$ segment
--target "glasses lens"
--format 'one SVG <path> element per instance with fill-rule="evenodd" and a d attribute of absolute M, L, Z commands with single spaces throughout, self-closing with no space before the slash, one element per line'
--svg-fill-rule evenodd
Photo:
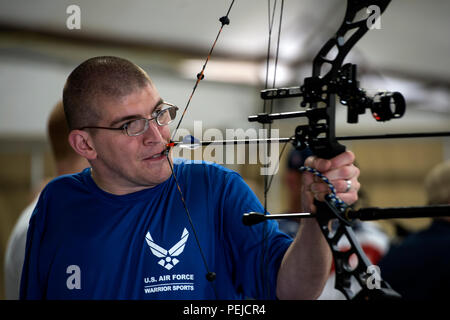
<path fill-rule="evenodd" d="M 161 125 L 167 125 L 169 124 L 175 119 L 176 115 L 177 108 L 175 107 L 170 107 L 166 109 L 161 111 L 158 115 L 157 118 L 158 123 Z"/>
<path fill-rule="evenodd" d="M 128 123 L 126 130 L 128 135 L 138 135 L 142 133 L 146 130 L 146 126 L 147 120 L 145 119 L 137 119 Z"/>

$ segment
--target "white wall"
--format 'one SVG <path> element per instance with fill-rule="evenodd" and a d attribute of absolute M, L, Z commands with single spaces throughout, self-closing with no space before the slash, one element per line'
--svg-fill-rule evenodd
<path fill-rule="evenodd" d="M 50 63 L 36 62 L 19 59 L 3 58 L 0 62 L 0 135 L 45 135 L 45 129 L 48 116 L 52 108 L 61 97 L 65 78 L 70 69 L 66 66 Z"/>

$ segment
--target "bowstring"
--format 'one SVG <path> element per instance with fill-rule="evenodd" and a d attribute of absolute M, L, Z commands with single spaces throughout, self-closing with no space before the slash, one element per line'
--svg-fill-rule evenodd
<path fill-rule="evenodd" d="M 271 1 L 268 0 L 268 39 L 266 63 L 265 89 L 268 89 L 270 60 L 271 54 L 272 32 L 275 19 L 275 14 L 277 6 L 277 0 L 274 1 L 273 10 L 271 7 Z M 262 281 L 262 292 L 268 299 L 270 296 L 270 287 L 268 284 L 266 289 L 265 287 L 268 279 L 266 264 L 267 242 L 268 232 L 266 223 L 264 222 L 262 236 L 262 246 L 263 246 L 261 258 L 261 266 L 260 266 Z M 279 23 L 274 66 L 274 71 L 272 83 L 272 88 L 274 88 L 276 83 L 276 72 L 278 64 L 279 48 L 280 44 L 281 32 L 282 18 L 284 6 L 284 0 L 282 0 L 281 3 Z M 273 180 L 273 174 L 269 182 L 268 175 L 264 175 L 264 214 L 267 215 L 267 195 Z M 268 113 L 272 113 L 273 109 L 274 100 L 270 100 Z M 267 157 L 265 163 L 268 163 L 268 157 L 270 157 L 271 147 L 263 154 Z M 264 100 L 263 105 L 263 112 L 267 114 L 267 100 Z M 269 122 L 268 127 L 268 139 L 271 139 L 271 125 Z M 281 159 L 281 156 L 287 144 L 286 142 L 279 159 Z M 263 123 L 263 131 L 267 126 Z M 277 167 L 278 168 L 279 161 L 278 160 Z M 265 144 L 267 149 L 268 144 Z"/>
<path fill-rule="evenodd" d="M 203 65 L 201 71 L 197 75 L 197 79 L 192 90 L 187 102 L 180 119 L 171 138 L 172 142 L 188 109 L 191 102 L 193 96 L 200 82 L 204 77 L 204 72 L 208 62 L 209 62 L 211 56 L 216 45 L 217 41 L 219 37 L 222 32 L 224 26 L 229 24 L 229 19 L 228 17 L 235 0 L 232 1 L 225 16 L 221 17 L 219 20 L 222 24 L 210 49 L 206 59 Z"/>
<path fill-rule="evenodd" d="M 203 65 L 201 71 L 197 75 L 197 79 L 192 90 L 182 114 L 182 115 L 175 129 L 170 142 L 166 145 L 166 149 L 165 154 L 169 163 L 171 171 L 171 175 L 175 183 L 179 193 L 188 219 L 194 234 L 196 241 L 198 247 L 203 261 L 204 266 L 207 272 L 207 278 L 211 285 L 213 289 L 216 300 L 218 299 L 218 294 L 214 283 L 215 277 L 215 273 L 211 272 L 205 257 L 202 249 L 190 214 L 184 199 L 183 193 L 176 177 L 173 166 L 171 162 L 170 155 L 170 150 L 174 145 L 173 140 L 176 134 L 187 111 L 192 99 L 195 92 L 200 82 L 204 77 L 204 72 L 207 64 L 216 45 L 217 41 L 219 37 L 222 32 L 224 26 L 229 24 L 229 19 L 228 17 L 235 0 L 232 1 L 227 11 L 226 15 L 220 18 L 221 26 L 213 43 L 209 51 L 206 59 Z"/>
<path fill-rule="evenodd" d="M 175 175 L 174 176 L 174 171 L 172 163 L 171 163 L 169 158 L 167 157 L 168 162 L 175 182 L 184 208 L 188 218 L 189 223 L 193 231 L 194 237 L 198 246 L 202 260 L 207 272 L 207 277 L 211 276 L 215 277 L 215 274 L 212 272 L 210 270 L 200 243 L 198 236 L 188 209 L 184 198 L 183 193 Z M 213 288 L 214 294 L 216 298 L 217 299 L 218 299 L 218 295 L 216 287 L 213 281 L 210 281 Z"/>
<path fill-rule="evenodd" d="M 274 74 L 273 79 L 272 88 L 276 88 L 276 78 L 278 62 L 279 55 L 279 51 L 281 35 L 281 31 L 282 19 L 284 7 L 284 0 L 282 0 L 281 3 L 280 16 L 280 20 L 279 24 L 277 42 L 275 60 L 274 70 Z M 274 175 L 271 175 L 270 182 L 269 180 L 265 190 L 267 194 L 269 190 L 274 177 Z M 278 168 L 281 157 L 287 144 L 286 142 L 279 157 L 277 164 L 277 168 Z M 272 99 L 270 105 L 269 113 L 273 113 L 273 109 L 274 99 Z M 271 123 L 269 123 L 269 134 L 268 138 L 271 139 Z M 269 153 L 271 149 L 269 148 Z M 270 158 L 270 153 L 269 156 Z M 276 169 L 275 172 L 277 171 Z"/>

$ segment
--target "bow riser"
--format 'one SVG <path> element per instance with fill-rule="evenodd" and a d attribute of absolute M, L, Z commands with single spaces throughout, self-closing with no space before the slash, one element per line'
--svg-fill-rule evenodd
<path fill-rule="evenodd" d="M 335 134 L 335 115 L 336 93 L 341 93 L 347 89 L 340 87 L 341 83 L 350 85 L 350 93 L 361 93 L 355 86 L 356 66 L 350 69 L 354 79 L 349 83 L 342 66 L 343 61 L 351 49 L 369 29 L 368 18 L 354 22 L 355 18 L 358 12 L 372 5 L 378 6 L 382 14 L 391 0 L 369 1 L 348 0 L 344 20 L 335 35 L 325 43 L 313 61 L 312 77 L 305 79 L 304 85 L 301 89 L 304 97 L 302 106 L 308 106 L 310 110 L 323 110 L 322 112 L 310 113 L 308 127 L 302 126 L 298 138 L 304 139 L 303 144 L 307 143 L 313 153 L 322 158 L 329 159 L 334 157 L 345 151 L 345 147 L 337 142 Z M 325 203 L 314 201 L 317 208 L 317 220 L 331 250 L 336 268 L 336 277 L 335 288 L 340 291 L 349 299 L 399 298 L 400 296 L 379 276 L 378 287 L 369 289 L 367 281 L 369 277 L 368 271 L 371 264 L 358 242 L 352 228 L 342 217 L 344 213 L 345 207 L 338 207 L 328 198 Z M 348 250 L 342 251 L 338 248 L 338 243 L 344 239 L 351 245 Z M 334 233 L 330 230 L 330 212 L 337 218 Z M 352 278 L 356 279 L 361 289 L 358 294 L 352 290 Z M 350 265 L 350 259 L 353 255 L 357 260 L 357 265 L 354 269 Z M 337 50 L 337 54 L 333 59 L 329 58 L 333 49 Z M 327 64 L 329 68 L 328 72 L 321 76 L 322 71 Z M 354 32 L 348 37 L 349 32 Z M 361 109 L 365 110 L 365 106 Z"/>
<path fill-rule="evenodd" d="M 321 158 L 330 159 L 345 151 L 345 147 L 337 142 L 335 134 L 335 119 L 336 87 L 340 78 L 339 76 L 343 61 L 353 47 L 369 29 L 368 24 L 369 16 L 362 20 L 354 21 L 357 13 L 373 5 L 380 7 L 380 12 L 382 14 L 391 0 L 369 0 L 365 1 L 357 0 L 348 0 L 344 19 L 342 23 L 334 36 L 325 43 L 316 56 L 313 61 L 312 78 L 306 78 L 304 84 L 301 88 L 304 100 L 301 105 L 313 109 L 321 108 L 323 104 L 325 111 L 322 118 L 314 115 L 309 116 L 309 126 L 305 129 L 309 132 L 301 134 L 307 136 L 308 144 L 314 153 Z M 333 58 L 328 57 L 333 49 L 337 50 L 337 55 Z M 328 72 L 324 75 L 320 75 L 327 64 L 330 67 Z M 348 33 L 353 32 L 348 38 Z"/>

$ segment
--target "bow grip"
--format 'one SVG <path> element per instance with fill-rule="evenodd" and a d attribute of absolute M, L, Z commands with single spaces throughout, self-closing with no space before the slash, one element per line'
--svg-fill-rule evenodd
<path fill-rule="evenodd" d="M 338 142 L 334 139 L 335 140 L 328 141 L 324 143 L 318 143 L 317 145 L 311 144 L 310 147 L 314 155 L 315 155 L 320 158 L 326 159 L 330 159 L 346 151 L 346 147 Z"/>

